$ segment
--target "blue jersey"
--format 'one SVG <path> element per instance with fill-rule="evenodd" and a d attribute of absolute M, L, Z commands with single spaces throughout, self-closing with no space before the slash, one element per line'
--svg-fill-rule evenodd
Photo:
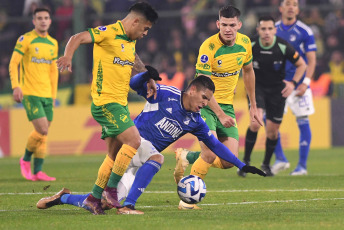
<path fill-rule="evenodd" d="M 147 81 L 142 77 L 143 73 L 141 73 L 134 76 L 130 81 L 130 87 L 140 95 L 146 98 L 147 102 L 142 112 L 137 117 L 134 122 L 139 131 L 140 135 L 145 139 L 151 142 L 154 147 L 159 151 L 162 151 L 185 134 L 190 133 L 194 135 L 216 154 L 223 159 L 232 163 L 241 169 L 245 164 L 232 154 L 229 149 L 222 144 L 211 132 L 205 122 L 202 118 L 199 112 L 191 112 L 184 109 L 182 101 L 183 93 L 175 87 L 157 84 L 157 95 L 156 99 L 146 97 L 147 91 Z"/>
<path fill-rule="evenodd" d="M 307 63 L 306 53 L 312 51 L 316 51 L 317 49 L 314 36 L 311 28 L 302 22 L 298 20 L 287 30 L 285 30 L 281 21 L 276 22 L 277 33 L 276 35 L 282 38 L 290 43 L 305 61 Z M 292 80 L 296 70 L 296 67 L 288 60 L 285 67 L 286 71 L 286 75 L 285 79 L 289 81 Z M 300 83 L 303 81 L 305 74 L 300 81 Z"/>

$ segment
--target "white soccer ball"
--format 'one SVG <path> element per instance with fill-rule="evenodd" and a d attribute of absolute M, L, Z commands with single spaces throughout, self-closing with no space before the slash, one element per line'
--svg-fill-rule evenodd
<path fill-rule="evenodd" d="M 177 191 L 180 198 L 180 199 L 186 203 L 190 204 L 194 204 L 198 203 L 203 200 L 206 194 L 206 187 L 205 183 L 200 177 L 192 175 L 188 175 L 190 176 L 183 177 L 179 182 L 177 187 Z"/>

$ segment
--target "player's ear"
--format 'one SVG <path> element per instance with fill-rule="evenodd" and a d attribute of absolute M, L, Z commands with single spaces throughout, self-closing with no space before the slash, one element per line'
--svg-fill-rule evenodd
<path fill-rule="evenodd" d="M 239 19 L 238 21 L 238 30 L 240 30 L 242 26 L 242 23 Z"/>
<path fill-rule="evenodd" d="M 216 24 L 218 29 L 220 29 L 220 21 L 218 20 L 217 19 Z"/>

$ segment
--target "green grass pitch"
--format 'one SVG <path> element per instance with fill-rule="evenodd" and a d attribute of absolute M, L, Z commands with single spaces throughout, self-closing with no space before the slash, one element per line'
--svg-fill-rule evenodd
<path fill-rule="evenodd" d="M 20 175 L 19 158 L 0 158 L 0 229 L 134 229 L 249 229 L 337 229 L 344 229 L 344 148 L 335 148 L 327 150 L 311 150 L 308 165 L 308 176 L 290 177 L 289 173 L 296 165 L 298 158 L 298 151 L 287 151 L 286 153 L 291 163 L 291 169 L 270 178 L 265 178 L 250 174 L 245 178 L 239 178 L 236 174 L 236 169 L 223 170 L 211 168 L 205 180 L 207 187 L 207 194 L 200 206 L 203 210 L 190 210 L 182 211 L 177 209 L 179 201 L 172 173 L 175 165 L 174 154 L 165 154 L 165 163 L 160 171 L 137 202 L 136 208 L 146 212 L 142 216 L 129 215 L 116 215 L 115 210 L 106 211 L 107 215 L 103 216 L 94 216 L 87 211 L 73 206 L 67 205 L 56 206 L 45 210 L 38 210 L 35 205 L 40 198 L 54 194 L 64 186 L 76 193 L 86 193 L 91 190 L 104 155 L 70 156 L 51 156 L 46 159 L 44 169 L 50 175 L 58 177 L 56 182 L 32 182 L 24 180 Z M 260 166 L 263 156 L 263 152 L 254 152 L 252 161 L 253 165 Z"/>

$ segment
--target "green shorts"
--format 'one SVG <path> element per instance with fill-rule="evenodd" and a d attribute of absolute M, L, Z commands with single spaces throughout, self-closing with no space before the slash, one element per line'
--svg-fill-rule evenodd
<path fill-rule="evenodd" d="M 102 127 L 102 134 L 101 138 L 104 139 L 107 137 L 115 137 L 123 132 L 127 129 L 135 125 L 131 118 L 129 113 L 128 106 L 123 106 L 117 103 L 111 103 L 100 106 L 96 106 L 92 101 L 91 112 L 93 117 Z"/>
<path fill-rule="evenodd" d="M 202 108 L 201 113 L 202 118 L 204 119 L 210 130 L 215 131 L 216 131 L 218 137 L 231 137 L 237 139 L 235 140 L 239 140 L 239 137 L 237 125 L 236 123 L 234 127 L 226 128 L 222 125 L 220 121 L 213 111 L 208 107 L 210 106 L 205 106 L 207 107 Z M 224 112 L 235 120 L 236 120 L 233 105 L 227 104 L 219 104 L 219 105 Z"/>
<path fill-rule="evenodd" d="M 25 95 L 23 97 L 22 103 L 26 111 L 27 116 L 30 122 L 31 121 L 39 118 L 46 117 L 48 121 L 52 121 L 53 117 L 53 99 L 51 98 L 47 98 L 35 96 L 31 96 Z"/>

